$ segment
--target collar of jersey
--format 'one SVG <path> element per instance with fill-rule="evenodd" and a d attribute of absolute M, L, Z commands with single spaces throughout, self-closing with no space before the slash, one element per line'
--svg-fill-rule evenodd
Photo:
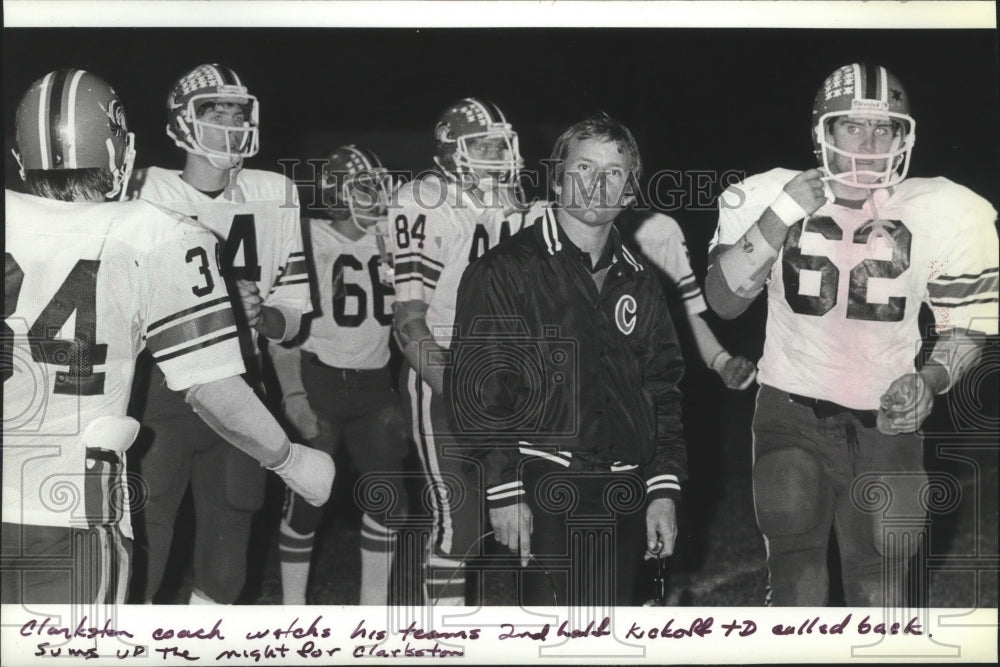
<path fill-rule="evenodd" d="M 582 251 L 569 238 L 556 220 L 555 209 L 557 205 L 553 203 L 545 207 L 544 214 L 536 225 L 536 236 L 549 256 L 554 256 L 558 253 L 566 253 L 576 259 Z M 622 243 L 618 229 L 613 226 L 608 241 L 611 245 L 613 254 L 612 259 L 612 265 L 619 265 L 626 273 L 630 275 L 643 270 L 643 266 Z"/>

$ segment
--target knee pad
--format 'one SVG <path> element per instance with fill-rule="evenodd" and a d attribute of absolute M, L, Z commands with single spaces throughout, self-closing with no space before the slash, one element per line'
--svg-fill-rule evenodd
<path fill-rule="evenodd" d="M 294 532 L 300 535 L 308 535 L 314 533 L 322 519 L 324 508 L 312 506 L 299 496 L 287 488 L 283 512 L 283 520 Z"/>
<path fill-rule="evenodd" d="M 264 503 L 266 480 L 266 472 L 255 459 L 229 445 L 225 457 L 222 483 L 225 490 L 225 500 L 229 507 L 238 511 L 253 512 L 260 510 Z"/>
<path fill-rule="evenodd" d="M 819 519 L 824 513 L 824 504 L 833 503 L 820 464 L 812 455 L 801 449 L 786 448 L 767 452 L 756 461 L 753 470 L 753 484 L 755 509 L 760 530 L 768 538 L 807 534 L 815 528 Z"/>

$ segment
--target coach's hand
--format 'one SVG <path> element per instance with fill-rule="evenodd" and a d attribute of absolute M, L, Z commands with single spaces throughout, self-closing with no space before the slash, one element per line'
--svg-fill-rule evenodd
<path fill-rule="evenodd" d="M 334 460 L 327 453 L 296 443 L 291 443 L 288 454 L 284 461 L 271 469 L 282 478 L 290 490 L 299 495 L 310 504 L 317 507 L 324 505 L 329 498 L 335 474 Z"/>
<path fill-rule="evenodd" d="M 530 509 L 526 503 L 519 503 L 499 508 L 490 508 L 489 516 L 496 541 L 505 546 L 513 552 L 520 554 L 522 566 L 527 566 L 530 553 L 530 540 L 533 524 L 533 517 Z"/>
<path fill-rule="evenodd" d="M 247 322 L 250 327 L 255 327 L 260 323 L 262 315 L 263 300 L 255 282 L 243 279 L 237 279 L 235 282 L 240 300 Z"/>
<path fill-rule="evenodd" d="M 879 430 L 886 434 L 901 433 L 915 432 L 932 411 L 935 393 L 927 384 L 921 373 L 909 373 L 893 381 L 881 398 Z"/>
<path fill-rule="evenodd" d="M 311 407 L 305 393 L 287 395 L 283 401 L 283 410 L 290 424 L 294 427 L 301 438 L 311 441 L 319 435 L 320 429 L 318 417 Z"/>
<path fill-rule="evenodd" d="M 647 548 L 644 559 L 661 558 L 672 555 L 677 534 L 676 509 L 674 501 L 668 498 L 658 498 L 649 503 L 646 514 L 647 540 Z"/>
<path fill-rule="evenodd" d="M 805 212 L 794 220 L 784 219 L 788 217 L 788 213 L 780 215 L 786 224 L 790 225 L 805 216 L 813 213 L 826 203 L 825 191 L 823 178 L 824 172 L 819 169 L 812 169 L 800 173 L 784 186 L 783 193 L 787 194 Z"/>

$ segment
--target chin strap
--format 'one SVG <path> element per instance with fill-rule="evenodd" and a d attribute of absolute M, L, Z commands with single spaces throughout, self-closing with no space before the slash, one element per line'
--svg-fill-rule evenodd
<path fill-rule="evenodd" d="M 894 248 L 895 240 L 893 235 L 894 225 L 890 222 L 883 220 L 880 216 L 878 208 L 879 200 L 884 204 L 890 195 L 888 190 L 883 188 L 868 190 L 867 204 L 872 214 L 871 229 L 866 245 L 869 249 L 873 249 L 880 240 L 891 248 Z"/>

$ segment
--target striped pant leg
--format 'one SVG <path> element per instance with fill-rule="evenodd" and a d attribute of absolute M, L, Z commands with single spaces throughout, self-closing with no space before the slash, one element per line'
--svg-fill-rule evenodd
<path fill-rule="evenodd" d="M 479 484 L 458 443 L 449 433 L 447 410 L 442 398 L 433 394 L 429 386 L 422 382 L 413 368 L 404 364 L 401 379 L 406 415 L 427 481 L 433 522 L 426 572 L 427 585 L 425 591 L 428 603 L 463 603 L 465 598 L 465 563 L 483 531 L 480 509 Z"/>

